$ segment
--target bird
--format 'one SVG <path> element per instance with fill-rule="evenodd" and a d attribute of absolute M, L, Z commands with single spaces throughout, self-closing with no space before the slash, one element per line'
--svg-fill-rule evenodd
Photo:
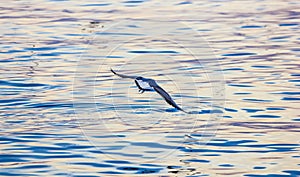
<path fill-rule="evenodd" d="M 139 93 L 143 93 L 146 91 L 155 91 L 169 104 L 178 110 L 188 114 L 190 114 L 177 105 L 170 95 L 161 87 L 158 85 L 154 79 L 142 77 L 140 76 L 130 76 L 122 74 L 116 73 L 112 68 L 110 69 L 112 73 L 122 78 L 125 78 L 134 79 L 134 81 L 136 85 L 139 89 Z"/>

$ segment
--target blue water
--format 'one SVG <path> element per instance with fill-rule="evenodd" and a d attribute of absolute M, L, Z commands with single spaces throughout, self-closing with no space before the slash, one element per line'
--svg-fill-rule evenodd
<path fill-rule="evenodd" d="M 299 27 L 297 2 L 277 1 L 275 6 L 266 1 L 164 1 L 140 0 L 107 2 L 54 0 L 39 1 L 15 1 L 10 3 L 0 2 L 0 22 L 1 26 L 0 67 L 0 176 L 141 176 L 145 174 L 152 176 L 248 176 L 252 177 L 265 176 L 300 176 L 299 161 L 300 144 L 299 133 L 300 127 L 298 109 L 300 100 L 299 83 Z M 139 94 L 133 80 L 117 78 L 110 71 L 110 67 L 123 74 L 154 78 L 172 97 L 184 109 L 194 114 L 188 115 L 170 106 L 155 92 L 147 92 Z"/>

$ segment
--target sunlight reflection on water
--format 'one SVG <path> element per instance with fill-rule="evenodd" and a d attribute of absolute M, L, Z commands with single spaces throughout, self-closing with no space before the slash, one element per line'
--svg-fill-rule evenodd
<path fill-rule="evenodd" d="M 278 1 L 274 4 L 263 1 L 165 1 L 161 3 L 157 1 L 117 1 L 111 2 L 75 1 L 54 1 L 14 1 L 10 3 L 0 3 L 1 54 L 0 67 L 1 71 L 0 82 L 1 95 L 0 104 L 0 141 L 1 145 L 0 164 L 0 176 L 102 176 L 151 174 L 155 176 L 221 176 L 225 175 L 248 176 L 299 176 L 299 117 L 297 113 L 299 102 L 299 50 L 298 45 L 299 23 L 297 19 L 299 12 L 294 1 Z M 141 75 L 155 79 L 183 108 L 196 111 L 197 115 L 186 115 L 173 109 L 155 92 L 146 92 L 140 95 L 133 81 L 117 78 L 108 70 L 112 67 L 125 74 Z M 215 105 L 214 102 L 223 101 L 214 96 L 216 84 L 223 81 L 221 77 L 213 76 L 221 73 L 224 77 L 226 90 L 226 105 Z M 190 134 L 191 139 L 187 141 L 185 134 Z M 216 120 L 213 115 L 223 116 Z"/>

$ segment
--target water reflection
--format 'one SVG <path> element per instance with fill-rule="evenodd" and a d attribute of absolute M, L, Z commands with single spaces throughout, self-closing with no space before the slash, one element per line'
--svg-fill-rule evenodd
<path fill-rule="evenodd" d="M 248 176 L 299 176 L 299 117 L 297 113 L 299 102 L 299 53 L 298 42 L 299 26 L 296 2 L 278 1 L 274 5 L 263 1 L 246 1 L 241 2 L 225 1 L 128 1 L 116 2 L 50 1 L 36 2 L 15 1 L 10 3 L 0 3 L 0 28 L 2 32 L 0 51 L 0 95 L 0 145 L 0 176 L 124 176 L 147 174 L 155 176 L 221 176 L 225 175 Z M 172 94 L 179 104 L 188 109 L 197 112 L 197 116 L 187 116 L 168 107 L 159 95 L 149 93 L 141 95 L 137 93 L 137 89 L 131 81 L 121 80 L 115 81 L 109 70 L 111 66 L 116 66 L 121 70 L 129 74 L 139 74 L 155 78 Z M 209 76 L 209 73 L 222 72 L 226 82 L 226 107 L 212 104 L 216 100 L 212 89 L 220 78 Z M 203 41 L 198 41 L 200 35 L 211 44 L 211 48 Z M 155 21 L 162 20 L 166 24 L 159 26 Z M 129 23 L 117 26 L 125 18 Z M 222 118 L 214 119 L 213 115 L 222 115 Z M 150 38 L 145 34 L 153 34 Z M 220 94 L 222 90 L 214 90 Z M 221 68 L 216 67 L 219 62 Z"/>

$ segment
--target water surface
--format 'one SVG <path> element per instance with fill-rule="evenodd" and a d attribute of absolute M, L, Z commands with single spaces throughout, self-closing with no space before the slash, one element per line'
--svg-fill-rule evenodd
<path fill-rule="evenodd" d="M 154 176 L 287 176 L 299 176 L 299 140 L 300 118 L 297 112 L 299 103 L 299 25 L 299 3 L 292 1 L 207 1 L 106 1 L 23 1 L 1 2 L 0 11 L 1 36 L 0 57 L 0 95 L 0 144 L 0 176 L 140 176 L 145 173 Z M 140 75 L 156 79 L 161 86 L 169 92 L 177 103 L 195 114 L 187 115 L 172 108 L 155 92 L 146 92 L 140 95 L 133 81 L 116 77 L 110 71 L 111 67 L 125 74 Z"/>

